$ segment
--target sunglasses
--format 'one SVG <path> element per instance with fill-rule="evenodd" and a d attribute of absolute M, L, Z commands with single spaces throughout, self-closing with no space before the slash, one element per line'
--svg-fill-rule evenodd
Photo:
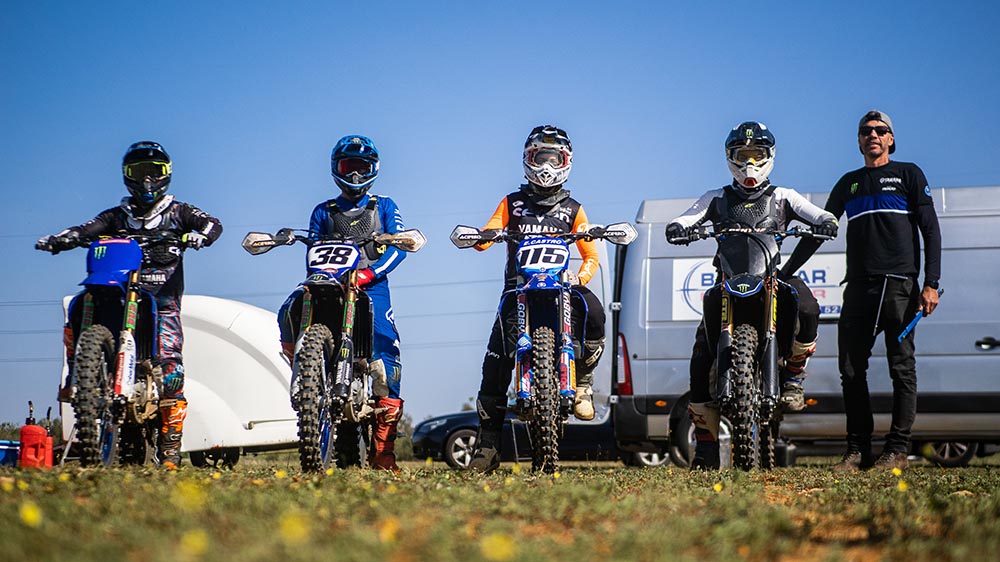
<path fill-rule="evenodd" d="M 863 136 L 869 136 L 873 131 L 877 133 L 878 136 L 884 136 L 892 131 L 886 126 L 860 126 L 859 129 L 859 134 Z"/>

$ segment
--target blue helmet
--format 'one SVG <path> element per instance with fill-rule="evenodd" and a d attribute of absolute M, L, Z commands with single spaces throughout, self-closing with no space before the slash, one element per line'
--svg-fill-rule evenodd
<path fill-rule="evenodd" d="M 358 135 L 349 135 L 340 139 L 333 148 L 331 155 L 331 169 L 335 182 L 342 191 L 345 196 L 351 199 L 358 199 L 366 193 L 377 176 L 379 168 L 379 156 L 378 151 L 374 144 L 369 138 Z"/>

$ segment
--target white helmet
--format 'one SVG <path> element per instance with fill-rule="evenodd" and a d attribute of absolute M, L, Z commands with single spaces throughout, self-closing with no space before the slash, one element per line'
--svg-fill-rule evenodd
<path fill-rule="evenodd" d="M 565 131 L 550 125 L 542 125 L 534 128 L 526 139 L 523 155 L 523 161 L 526 178 L 529 182 L 531 188 L 542 194 L 548 194 L 558 191 L 568 178 L 572 164 L 572 145 Z"/>
<path fill-rule="evenodd" d="M 764 124 L 757 122 L 745 122 L 734 127 L 726 139 L 725 146 L 729 169 L 741 190 L 748 194 L 756 192 L 765 186 L 769 175 L 774 165 L 775 147 L 775 139 L 773 135 Z"/>

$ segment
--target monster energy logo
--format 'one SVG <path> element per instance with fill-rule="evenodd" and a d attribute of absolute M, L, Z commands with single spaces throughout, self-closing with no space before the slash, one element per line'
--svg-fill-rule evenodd
<path fill-rule="evenodd" d="M 855 194 L 858 188 L 858 183 L 855 182 L 854 184 L 853 182 L 850 188 L 850 192 L 852 195 Z"/>
<path fill-rule="evenodd" d="M 743 284 L 738 284 L 737 287 L 740 292 L 746 292 L 750 289 L 750 285 L 745 283 Z"/>
<path fill-rule="evenodd" d="M 106 253 L 106 246 L 100 245 L 102 246 L 97 246 L 94 250 L 94 259 L 100 260 L 105 257 Z"/>
<path fill-rule="evenodd" d="M 754 134 L 753 130 L 749 128 L 745 130 L 745 136 L 748 138 L 752 138 Z"/>

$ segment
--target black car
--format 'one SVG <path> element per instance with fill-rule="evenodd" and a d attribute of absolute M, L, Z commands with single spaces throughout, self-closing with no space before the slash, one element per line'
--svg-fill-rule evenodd
<path fill-rule="evenodd" d="M 453 468 L 464 469 L 468 467 L 474 451 L 478 424 L 478 416 L 474 409 L 427 419 L 416 425 L 412 437 L 414 454 L 417 459 L 443 460 Z M 559 443 L 559 460 L 622 460 L 631 465 L 657 466 L 668 461 L 668 456 L 648 453 L 623 453 L 618 450 L 609 416 L 603 423 L 567 423 Z M 527 425 L 512 414 L 508 414 L 502 432 L 502 449 L 501 460 L 507 462 L 531 462 L 531 446 Z"/>

